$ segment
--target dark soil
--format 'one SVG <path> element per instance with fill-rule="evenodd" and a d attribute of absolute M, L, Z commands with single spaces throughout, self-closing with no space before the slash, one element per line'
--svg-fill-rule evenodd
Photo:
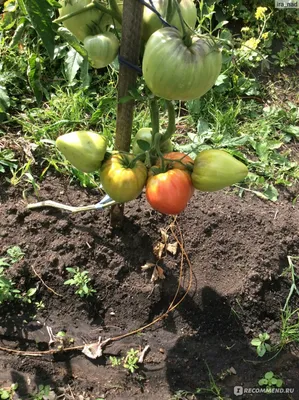
<path fill-rule="evenodd" d="M 194 275 L 192 287 L 182 304 L 165 318 L 140 334 L 126 337 L 105 347 L 103 357 L 94 360 L 85 356 L 78 350 L 34 357 L 0 351 L 0 388 L 18 382 L 17 398 L 28 399 L 39 384 L 50 385 L 60 399 L 144 399 L 169 400 L 180 390 L 193 392 L 198 388 L 211 388 L 212 376 L 221 391 L 222 398 L 210 393 L 196 395 L 198 399 L 234 398 L 233 387 L 258 388 L 258 381 L 269 370 L 283 379 L 284 387 L 295 389 L 293 394 L 245 395 L 237 397 L 243 399 L 299 399 L 299 350 L 294 344 L 287 346 L 277 355 L 271 353 L 260 359 L 250 341 L 261 332 L 268 332 L 274 345 L 279 339 L 281 324 L 281 311 L 289 292 L 291 283 L 290 276 L 280 276 L 288 265 L 287 256 L 299 255 L 299 206 L 291 203 L 297 193 L 294 188 L 292 192 L 284 192 L 277 203 L 266 202 L 248 193 L 242 198 L 231 190 L 208 194 L 196 192 L 187 209 L 176 219 L 183 233 L 185 249 L 190 258 Z M 158 263 L 164 269 L 165 279 L 151 283 L 151 270 L 143 271 L 140 266 L 156 260 L 153 249 L 161 239 L 160 228 L 167 228 L 174 218 L 154 212 L 146 202 L 144 196 L 126 205 L 123 227 L 116 229 L 110 226 L 109 211 L 74 214 L 50 208 L 28 211 L 20 189 L 7 186 L 2 181 L 0 197 L 0 256 L 4 257 L 8 248 L 17 244 L 25 253 L 25 257 L 9 269 L 9 274 L 22 292 L 37 286 L 36 301 L 43 301 L 46 308 L 36 311 L 34 304 L 21 305 L 18 301 L 0 307 L 0 346 L 14 350 L 41 351 L 57 348 L 58 343 L 50 346 L 46 327 L 52 328 L 54 334 L 64 329 L 68 338 L 73 338 L 75 346 L 117 336 L 147 324 L 167 310 L 176 292 L 180 266 L 180 251 L 175 256 L 169 253 Z M 94 204 L 99 201 L 99 192 L 66 185 L 61 179 L 50 177 L 42 183 L 38 198 L 26 192 L 28 202 L 50 199 L 72 205 Z M 70 277 L 65 267 L 77 267 L 89 271 L 96 294 L 84 300 L 76 295 L 74 286 L 64 286 L 64 281 Z M 137 373 L 131 374 L 122 366 L 112 367 L 109 356 L 125 356 L 129 349 L 143 349 L 147 343 L 151 347 Z M 293 307 L 299 307 L 298 296 L 294 295 L 291 301 Z M 62 296 L 58 296 L 45 287 L 34 270 L 50 288 Z M 180 289 L 180 298 L 186 291 L 188 276 L 186 267 L 185 289 Z M 169 242 L 175 242 L 169 230 Z M 190 398 L 181 393 L 179 399 Z"/>

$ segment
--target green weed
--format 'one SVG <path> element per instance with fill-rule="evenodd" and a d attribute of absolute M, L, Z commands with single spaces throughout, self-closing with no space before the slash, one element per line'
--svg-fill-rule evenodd
<path fill-rule="evenodd" d="M 264 356 L 266 352 L 271 352 L 271 346 L 269 343 L 265 343 L 270 340 L 270 335 L 267 333 L 262 333 L 258 335 L 258 337 L 252 339 L 251 341 L 251 345 L 256 347 L 256 351 L 259 357 L 263 357 Z"/>
<path fill-rule="evenodd" d="M 269 391 L 274 387 L 279 388 L 283 386 L 283 382 L 281 378 L 276 377 L 272 371 L 269 371 L 265 373 L 264 377 L 259 380 L 258 383 L 261 386 L 267 387 L 265 388 L 270 390 Z"/>
<path fill-rule="evenodd" d="M 127 354 L 124 360 L 124 365 L 123 363 L 124 368 L 128 370 L 130 373 L 134 373 L 139 367 L 138 366 L 138 355 L 139 351 L 132 348 L 127 352 Z"/>
<path fill-rule="evenodd" d="M 13 264 L 19 261 L 23 258 L 25 254 L 21 249 L 19 246 L 11 246 L 7 251 L 7 255 L 9 256 L 10 264 Z"/>
<path fill-rule="evenodd" d="M 16 389 L 17 391 L 18 385 L 16 382 L 14 385 L 13 383 L 10 387 L 6 388 L 0 388 L 0 399 L 7 400 L 11 400 L 15 397 L 14 396 Z"/>
<path fill-rule="evenodd" d="M 64 282 L 65 285 L 73 285 L 77 287 L 78 289 L 74 292 L 77 294 L 81 297 L 87 297 L 92 295 L 97 292 L 89 285 L 91 278 L 88 277 L 88 271 L 80 271 L 80 267 L 74 268 L 69 267 L 65 269 L 72 275 L 72 278 Z"/>

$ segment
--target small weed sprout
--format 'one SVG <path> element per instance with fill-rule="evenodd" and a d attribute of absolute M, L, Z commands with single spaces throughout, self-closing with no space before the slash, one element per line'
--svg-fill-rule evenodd
<path fill-rule="evenodd" d="M 256 351 L 259 357 L 263 357 L 266 352 L 270 352 L 271 350 L 271 345 L 267 343 L 266 343 L 270 338 L 269 334 L 267 333 L 260 333 L 259 336 L 253 339 L 252 338 L 251 345 L 252 345 L 256 347 Z"/>
<path fill-rule="evenodd" d="M 42 400 L 50 398 L 48 396 L 53 394 L 49 385 L 39 385 L 38 388 L 38 392 L 34 394 L 31 395 L 30 399 L 33 400 Z"/>
<path fill-rule="evenodd" d="M 4 268 L 0 266 L 0 304 L 5 303 L 3 302 L 11 301 L 20 296 L 20 292 L 19 290 L 14 288 L 15 283 L 10 279 L 6 278 L 4 274 Z"/>
<path fill-rule="evenodd" d="M 110 356 L 109 359 L 111 363 L 112 367 L 120 366 L 122 364 L 123 358 L 114 356 Z"/>
<path fill-rule="evenodd" d="M 18 387 L 18 384 L 16 383 L 14 384 L 13 384 L 8 388 L 0 388 L 0 399 L 11 400 L 14 398 L 14 394 Z"/>
<path fill-rule="evenodd" d="M 282 379 L 275 377 L 274 373 L 271 371 L 269 371 L 265 373 L 264 377 L 259 380 L 258 383 L 261 386 L 266 386 L 266 389 L 270 389 L 273 387 L 279 388 L 283 386 L 283 382 Z"/>
<path fill-rule="evenodd" d="M 131 373 L 133 373 L 139 368 L 137 364 L 138 364 L 138 357 L 139 351 L 132 348 L 127 352 L 127 354 L 125 358 L 123 366 Z"/>
<path fill-rule="evenodd" d="M 13 246 L 7 250 L 7 253 L 10 259 L 10 264 L 13 264 L 19 261 L 23 258 L 25 254 L 21 249 L 19 246 Z"/>
<path fill-rule="evenodd" d="M 133 374 L 139 367 L 138 366 L 139 355 L 139 351 L 132 348 L 127 352 L 126 357 L 120 357 L 110 356 L 109 359 L 113 368 L 121 365 L 131 373 Z"/>
<path fill-rule="evenodd" d="M 91 280 L 92 279 L 87 276 L 88 275 L 88 271 L 80 271 L 79 267 L 73 268 L 70 267 L 65 269 L 74 277 L 64 282 L 65 285 L 73 285 L 77 287 L 78 288 L 75 293 L 79 295 L 81 297 L 87 297 L 91 295 L 97 291 L 88 285 Z"/>

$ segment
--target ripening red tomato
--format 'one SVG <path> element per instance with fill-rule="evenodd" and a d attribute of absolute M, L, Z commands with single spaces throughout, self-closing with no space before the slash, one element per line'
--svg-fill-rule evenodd
<path fill-rule="evenodd" d="M 194 192 L 194 188 L 189 173 L 181 169 L 172 169 L 149 177 L 146 186 L 146 198 L 150 205 L 156 210 L 162 213 L 172 215 L 178 214 L 183 211 Z"/>

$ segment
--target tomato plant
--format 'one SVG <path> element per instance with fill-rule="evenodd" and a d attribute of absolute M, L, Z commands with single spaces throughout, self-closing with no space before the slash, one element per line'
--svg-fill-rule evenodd
<path fill-rule="evenodd" d="M 198 154 L 194 162 L 194 166 L 192 176 L 192 182 L 195 188 L 202 191 L 206 191 L 210 192 L 219 190 L 243 180 L 247 176 L 248 170 L 244 164 L 226 152 L 221 150 L 204 150 Z"/>
<path fill-rule="evenodd" d="M 194 191 L 190 175 L 186 171 L 179 169 L 172 169 L 165 172 L 150 176 L 148 179 L 146 187 L 146 198 L 150 205 L 156 210 L 162 213 L 173 215 L 178 214 L 184 210 Z"/>
<path fill-rule="evenodd" d="M 117 202 L 122 203 L 135 199 L 141 193 L 147 178 L 147 170 L 144 164 L 140 160 L 136 160 L 135 156 L 131 154 L 125 154 L 119 153 L 113 155 L 101 165 L 100 176 L 102 185 L 105 191 L 111 198 Z"/>
<path fill-rule="evenodd" d="M 91 60 L 91 65 L 95 68 L 103 68 L 110 64 L 116 57 L 118 52 L 119 47 L 119 43 L 117 37 L 111 32 L 105 32 L 107 33 L 100 34 L 93 36 L 87 36 L 84 40 L 84 46 L 88 53 L 88 55 Z"/>
<path fill-rule="evenodd" d="M 107 144 L 105 137 L 94 132 L 90 131 L 75 131 L 59 136 L 56 141 L 56 145 L 57 147 L 69 162 L 79 170 L 83 172 L 93 172 L 99 169 L 101 165 L 105 155 Z"/>
<path fill-rule="evenodd" d="M 222 57 L 221 52 L 212 39 L 207 37 L 192 36 L 184 39 L 180 31 L 173 28 L 162 28 L 153 33 L 146 45 L 143 60 L 143 71 L 145 82 L 154 95 L 171 100 L 192 100 L 200 97 L 206 93 L 214 84 L 220 72 L 222 63 Z"/>

